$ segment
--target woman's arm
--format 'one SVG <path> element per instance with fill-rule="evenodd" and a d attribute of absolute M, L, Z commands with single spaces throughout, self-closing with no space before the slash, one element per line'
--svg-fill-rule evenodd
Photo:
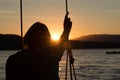
<path fill-rule="evenodd" d="M 72 22 L 71 22 L 69 17 L 68 19 L 68 14 L 70 13 L 67 13 L 65 17 L 63 27 L 64 25 L 64 30 L 60 38 L 60 43 L 63 42 L 68 41 L 69 36 L 72 26 Z"/>
<path fill-rule="evenodd" d="M 68 14 L 69 14 L 68 12 L 65 16 L 64 22 L 63 27 L 64 25 L 64 30 L 60 38 L 60 41 L 58 45 L 59 49 L 59 57 L 61 61 L 61 58 L 65 50 L 68 46 L 69 45 L 68 40 L 69 36 L 72 26 L 72 22 L 71 22 L 69 17 L 68 19 Z M 66 45 L 67 43 L 67 47 Z"/>

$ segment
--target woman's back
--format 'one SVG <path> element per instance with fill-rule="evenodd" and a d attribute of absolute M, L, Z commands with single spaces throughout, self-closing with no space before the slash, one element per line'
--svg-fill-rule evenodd
<path fill-rule="evenodd" d="M 46 25 L 43 24 L 38 22 L 32 25 L 27 32 L 24 37 L 24 46 L 26 46 L 26 50 L 19 52 L 9 57 L 6 64 L 6 80 L 59 80 L 58 74 L 59 62 L 62 56 L 65 49 L 64 45 L 64 41 L 67 41 L 68 39 L 72 24 L 72 23 L 68 17 L 68 12 L 65 17 L 64 24 L 64 30 L 61 36 L 59 44 L 56 46 L 51 46 L 51 37 L 48 29 Z"/>
<path fill-rule="evenodd" d="M 10 76 L 14 76 L 14 78 L 17 78 L 13 80 L 59 80 L 58 73 L 59 62 L 59 58 L 56 58 L 58 54 L 54 54 L 56 53 L 55 50 L 56 49 L 54 49 L 50 47 L 48 48 L 47 48 L 43 50 L 44 49 L 37 51 L 39 52 L 33 52 L 25 51 L 19 52 L 15 54 L 10 57 L 9 56 L 8 62 L 11 63 L 13 63 L 8 65 L 12 67 L 13 64 L 14 68 L 13 66 L 14 70 L 15 71 L 12 71 L 14 75 L 9 75 L 10 78 Z"/>

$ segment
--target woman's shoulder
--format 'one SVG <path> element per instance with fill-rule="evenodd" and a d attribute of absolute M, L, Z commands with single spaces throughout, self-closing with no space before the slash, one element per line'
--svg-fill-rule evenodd
<path fill-rule="evenodd" d="M 25 55 L 26 51 L 20 51 L 16 52 L 16 53 L 9 56 L 8 59 L 8 60 L 12 61 L 10 60 L 15 60 L 16 58 L 16 60 Z"/>

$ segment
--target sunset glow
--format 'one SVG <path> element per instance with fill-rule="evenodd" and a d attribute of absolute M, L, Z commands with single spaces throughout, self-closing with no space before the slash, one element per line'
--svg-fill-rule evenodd
<path fill-rule="evenodd" d="M 52 40 L 54 41 L 58 41 L 59 40 L 59 36 L 57 35 L 52 35 Z"/>
<path fill-rule="evenodd" d="M 72 29 L 69 36 L 69 39 L 72 39 L 86 35 L 93 34 L 120 34 L 120 22 L 119 24 L 120 18 L 120 0 L 68 0 L 68 4 L 69 16 L 70 17 L 73 24 L 72 25 Z M 64 17 L 66 13 L 65 1 L 63 0 L 23 0 L 23 34 L 25 34 L 32 24 L 33 24 L 37 21 L 44 23 L 48 28 L 52 36 L 52 40 L 58 40 L 63 31 L 63 25 Z M 20 11 L 19 11 L 20 9 L 19 4 L 20 6 L 19 0 L 0 0 L 0 8 L 1 6 L 0 13 L 0 33 L 3 34 L 16 34 L 20 35 Z M 58 35 L 53 35 L 56 34 Z"/>

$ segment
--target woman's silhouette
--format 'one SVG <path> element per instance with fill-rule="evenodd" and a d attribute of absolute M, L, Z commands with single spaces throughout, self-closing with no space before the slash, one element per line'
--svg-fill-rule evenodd
<path fill-rule="evenodd" d="M 25 49 L 22 51 L 18 52 L 15 54 L 10 56 L 7 61 L 6 66 L 6 80 L 59 80 L 59 73 L 58 75 L 59 69 L 59 61 L 60 61 L 65 49 L 64 45 L 64 41 L 68 40 L 69 35 L 72 25 L 72 23 L 68 17 L 68 12 L 65 17 L 64 24 L 64 30 L 60 38 L 60 40 L 58 44 L 56 45 L 51 45 L 51 37 L 48 28 L 43 24 L 39 22 L 37 22 L 31 26 L 29 30 L 27 32 L 24 37 L 24 43 Z"/>

